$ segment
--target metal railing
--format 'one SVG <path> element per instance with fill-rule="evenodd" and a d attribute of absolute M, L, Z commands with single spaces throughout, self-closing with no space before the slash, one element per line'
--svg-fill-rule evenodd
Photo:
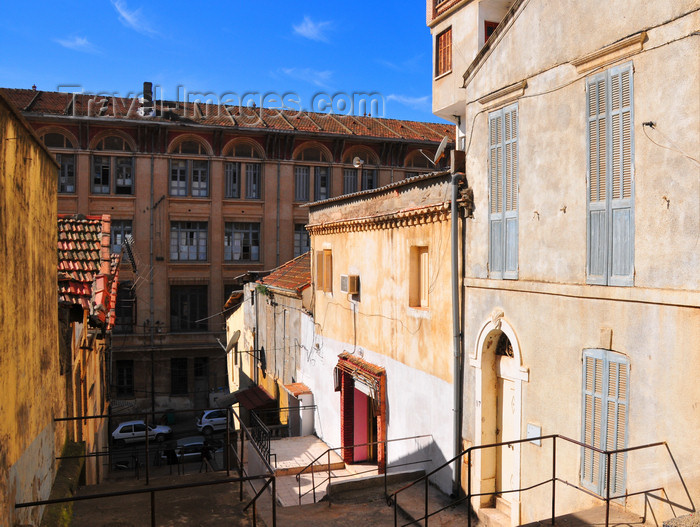
<path fill-rule="evenodd" d="M 255 414 L 267 426 L 270 431 L 271 437 L 275 438 L 292 437 L 296 437 L 302 435 L 302 414 L 307 411 L 316 412 L 316 405 L 298 405 L 300 406 L 284 407 L 271 409 L 253 410 L 250 414 Z"/>
<path fill-rule="evenodd" d="M 377 441 L 341 447 L 329 448 L 327 449 L 308 464 L 295 476 L 298 484 L 299 506 L 302 502 L 302 497 L 313 492 L 313 503 L 317 503 L 316 494 L 316 489 L 325 483 L 330 484 L 333 476 L 332 474 L 330 456 L 331 452 L 342 450 L 366 447 L 382 444 L 386 445 L 386 443 L 412 440 L 426 438 L 432 438 L 432 435 L 420 435 L 381 441 Z M 387 495 L 387 475 L 390 468 L 395 468 L 429 462 L 430 458 L 406 463 L 399 463 L 391 465 L 386 465 L 384 472 L 384 487 L 385 495 Z M 317 471 L 314 467 L 323 466 L 317 462 L 325 456 L 327 459 L 327 477 L 316 484 L 315 473 Z M 312 484 L 312 488 L 303 493 L 301 490 L 301 476 L 307 472 L 311 472 Z M 358 474 L 374 472 L 371 470 L 355 473 Z"/>
<path fill-rule="evenodd" d="M 398 495 L 421 482 L 425 485 L 425 498 L 424 515 L 401 526 L 413 525 L 420 521 L 427 527 L 429 518 L 466 501 L 471 508 L 471 499 L 477 497 L 498 495 L 526 491 L 551 483 L 551 524 L 555 525 L 556 483 L 559 482 L 576 489 L 605 502 L 605 527 L 609 527 L 610 507 L 610 501 L 637 495 L 666 490 L 662 487 L 612 496 L 610 495 L 611 473 L 610 467 L 611 456 L 642 449 L 664 446 L 668 449 L 668 445 L 664 442 L 649 443 L 644 445 L 614 450 L 603 450 L 559 434 L 552 434 L 544 436 L 483 445 L 472 446 L 422 477 L 404 486 L 387 497 L 388 504 L 394 507 L 394 526 L 398 527 Z M 552 439 L 552 477 L 529 486 L 511 490 L 476 493 L 472 493 L 472 476 L 471 472 L 472 452 L 482 449 L 508 447 L 516 444 L 540 440 L 548 440 Z M 562 440 L 606 456 L 605 471 L 605 497 L 600 496 L 576 484 L 571 483 L 557 476 L 556 439 Z M 467 494 L 445 506 L 431 512 L 428 511 L 428 483 L 431 476 L 460 459 L 467 454 Z M 467 513 L 467 526 L 472 527 L 472 515 L 470 509 Z"/>
<path fill-rule="evenodd" d="M 250 412 L 251 420 L 251 439 L 257 447 L 268 464 L 270 461 L 270 451 L 271 433 L 268 427 L 255 412 Z"/>
<path fill-rule="evenodd" d="M 235 411 L 231 408 L 226 408 L 227 413 L 225 460 L 227 477 L 211 481 L 151 487 L 149 477 L 149 465 L 148 461 L 149 443 L 148 434 L 146 434 L 146 477 L 145 488 L 140 489 L 100 493 L 56 499 L 40 500 L 29 502 L 15 503 L 14 507 L 17 509 L 95 499 L 110 498 L 139 494 L 150 493 L 150 523 L 151 527 L 156 527 L 156 494 L 160 492 L 237 482 L 240 484 L 239 501 L 244 501 L 243 484 L 248 481 L 253 491 L 253 496 L 243 510 L 247 511 L 252 506 L 253 526 L 257 526 L 257 501 L 266 489 L 271 488 L 272 527 L 276 527 L 276 480 L 274 470 L 269 463 L 269 450 L 267 457 L 261 452 L 250 431 Z M 245 441 L 246 437 L 259 456 L 267 473 L 253 476 L 247 476 L 244 466 Z M 237 440 L 231 442 L 232 418 L 236 419 L 239 425 L 240 445 L 240 457 L 237 451 Z M 60 456 L 55 459 L 69 459 L 107 456 L 111 457 L 111 452 L 98 452 L 72 456 Z M 55 418 L 54 421 L 66 421 L 78 419 L 109 419 L 112 415 L 98 415 L 63 418 Z M 231 477 L 231 462 L 235 457 L 238 468 L 238 477 Z M 253 485 L 253 481 L 263 481 L 262 488 L 256 489 Z M 139 463 L 135 462 L 136 478 L 139 477 Z M 147 414 L 144 422 L 148 423 Z"/>

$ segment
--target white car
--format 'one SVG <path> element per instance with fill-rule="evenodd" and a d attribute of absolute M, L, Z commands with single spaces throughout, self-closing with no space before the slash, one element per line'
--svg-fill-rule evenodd
<path fill-rule="evenodd" d="M 206 410 L 197 417 L 196 422 L 197 430 L 205 435 L 210 435 L 215 431 L 226 430 L 227 419 L 226 416 L 226 410 L 222 409 L 214 409 L 212 410 Z"/>
<path fill-rule="evenodd" d="M 112 434 L 113 442 L 118 446 L 122 446 L 127 443 L 142 442 L 146 440 L 146 423 L 142 420 L 137 420 L 133 421 L 129 421 L 119 424 Z M 148 425 L 148 436 L 149 440 L 154 440 L 158 442 L 162 442 L 173 433 L 171 427 L 159 425 L 157 426 Z"/>

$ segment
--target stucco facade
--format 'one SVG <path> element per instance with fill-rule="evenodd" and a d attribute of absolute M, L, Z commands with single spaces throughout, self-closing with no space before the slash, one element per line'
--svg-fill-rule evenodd
<path fill-rule="evenodd" d="M 700 229 L 700 170 L 697 154 L 700 149 L 700 63 L 693 58 L 700 55 L 698 2 L 550 2 L 527 0 L 515 3 L 502 24 L 463 73 L 466 129 L 466 175 L 475 200 L 475 217 L 466 221 L 464 285 L 464 439 L 474 445 L 523 438 L 533 434 L 561 434 L 589 444 L 597 439 L 587 433 L 599 388 L 589 388 L 592 360 L 611 375 L 604 385 L 618 390 L 615 400 L 606 399 L 617 418 L 614 434 L 610 427 L 606 449 L 632 447 L 662 441 L 669 446 L 629 452 L 614 477 L 614 496 L 662 487 L 646 505 L 658 521 L 691 511 L 700 500 L 700 472 L 694 438 L 700 436 L 700 389 L 696 381 L 700 370 L 700 257 L 696 247 Z M 528 486 L 551 476 L 552 443 L 516 445 L 509 453 L 478 454 L 472 467 L 473 492 L 507 490 Z M 597 170 L 615 199 L 619 190 L 625 204 L 624 223 L 609 223 L 608 264 L 613 267 L 604 286 L 593 268 L 596 227 L 591 186 L 596 184 Z M 547 518 L 552 504 L 549 489 L 503 495 L 511 525 Z M 584 486 L 587 454 L 579 447 L 557 445 L 559 477 Z M 557 494 L 557 512 L 562 514 L 601 504 L 599 500 L 561 485 Z M 503 216 L 514 222 L 507 235 L 506 264 L 494 258 L 495 233 Z M 502 158 L 510 194 L 505 216 L 493 213 Z M 645 510 L 643 495 L 616 500 L 640 516 Z M 623 259 L 618 251 L 626 251 L 624 280 L 614 276 L 616 264 Z M 475 508 L 495 507 L 492 502 L 473 500 Z M 503 334 L 509 351 L 495 353 Z M 628 371 L 613 382 L 613 367 Z M 604 496 L 604 488 L 591 484 L 589 490 Z M 499 157 L 501 145 L 514 157 Z M 511 128 L 498 127 L 512 115 Z M 505 142 L 496 134 L 505 129 Z"/>
<path fill-rule="evenodd" d="M 0 336 L 0 466 L 0 525 L 38 524 L 43 513 L 43 507 L 15 510 L 13 504 L 48 498 L 59 465 L 55 459 L 60 453 L 66 438 L 66 426 L 53 420 L 65 414 L 65 377 L 59 363 L 58 305 L 56 276 L 57 272 L 56 189 L 57 164 L 28 125 L 1 95 L 0 98 L 0 227 L 3 233 L 0 239 Z"/>
<path fill-rule="evenodd" d="M 313 390 L 318 407 L 317 433 L 332 446 L 346 446 L 366 442 L 368 436 L 358 437 L 356 430 L 365 426 L 363 415 L 350 405 L 351 417 L 343 402 L 353 391 L 335 393 L 334 370 L 354 378 L 354 392 L 363 390 L 364 383 L 370 378 L 369 398 L 374 402 L 377 433 L 368 437 L 374 441 L 424 435 L 430 438 L 388 444 L 385 459 L 387 466 L 428 456 L 435 466 L 452 456 L 453 380 L 450 247 L 451 242 L 449 200 L 451 193 L 448 174 L 439 174 L 420 177 L 374 191 L 311 205 L 309 222 L 314 270 L 314 341 L 302 365 L 302 381 Z M 359 293 L 353 294 L 341 291 L 341 275 L 359 276 Z M 442 490 L 449 490 L 451 474 L 447 469 L 435 477 Z M 371 374 L 377 375 L 386 388 L 375 391 Z M 360 378 L 352 372 L 357 369 L 364 372 Z"/>
<path fill-rule="evenodd" d="M 302 328 L 311 317 L 310 257 L 307 252 L 273 270 L 265 276 L 244 286 L 239 305 L 227 319 L 227 338 L 230 343 L 238 335 L 228 354 L 228 371 L 230 392 L 244 391 L 254 386 L 262 388 L 270 399 L 268 405 L 258 408 L 246 408 L 247 401 L 244 395 L 238 407 L 245 419 L 249 410 L 254 410 L 272 428 L 275 435 L 300 434 L 298 406 L 310 406 L 307 390 L 298 385 L 302 358 L 307 348 L 302 337 Z M 309 407 L 304 414 L 307 424 L 303 429 L 307 434 L 313 432 L 313 410 Z"/>

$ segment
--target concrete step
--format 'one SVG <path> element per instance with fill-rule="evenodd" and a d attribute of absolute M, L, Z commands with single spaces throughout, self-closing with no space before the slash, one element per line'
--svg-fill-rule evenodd
<path fill-rule="evenodd" d="M 509 514 L 506 514 L 497 508 L 480 508 L 477 512 L 480 524 L 489 527 L 511 527 L 511 520 Z"/>
<path fill-rule="evenodd" d="M 496 496 L 495 502 L 496 504 L 496 509 L 501 512 L 510 517 L 511 509 L 511 503 L 506 499 L 500 496 Z"/>
<path fill-rule="evenodd" d="M 383 487 L 385 483 L 385 475 L 370 475 L 372 476 L 360 477 L 334 482 L 328 485 L 325 498 L 333 502 L 343 499 L 344 495 L 358 491 L 363 491 L 372 488 L 378 488 Z M 402 486 L 401 484 L 416 480 L 426 473 L 422 470 L 417 470 L 413 471 L 407 471 L 393 472 L 386 475 L 386 483 L 391 493 L 393 487 L 394 488 Z"/>
<path fill-rule="evenodd" d="M 275 471 L 276 476 L 286 476 L 299 474 L 305 467 L 298 466 L 289 467 L 277 468 Z M 317 473 L 322 472 L 328 472 L 329 468 L 329 464 L 325 463 L 323 464 L 317 464 L 313 466 L 313 472 Z M 345 463 L 341 461 L 330 464 L 330 470 L 341 470 L 345 468 Z M 304 472 L 310 474 L 311 470 L 310 468 Z"/>
<path fill-rule="evenodd" d="M 468 508 L 465 501 L 453 506 L 456 500 L 444 494 L 436 487 L 429 485 L 428 492 L 428 503 L 427 512 L 431 515 L 428 521 L 429 525 L 438 525 L 442 527 L 463 526 L 467 524 L 468 516 Z M 423 482 L 412 486 L 399 494 L 396 508 L 400 518 L 399 525 L 424 525 L 425 521 L 420 519 L 425 516 L 425 487 Z M 477 520 L 474 516 L 474 526 Z"/>

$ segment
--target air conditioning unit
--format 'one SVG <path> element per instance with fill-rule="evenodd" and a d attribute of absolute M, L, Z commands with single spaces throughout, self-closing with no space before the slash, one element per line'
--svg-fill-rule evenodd
<path fill-rule="evenodd" d="M 340 275 L 340 289 L 342 293 L 353 294 L 359 294 L 359 275 Z"/>

